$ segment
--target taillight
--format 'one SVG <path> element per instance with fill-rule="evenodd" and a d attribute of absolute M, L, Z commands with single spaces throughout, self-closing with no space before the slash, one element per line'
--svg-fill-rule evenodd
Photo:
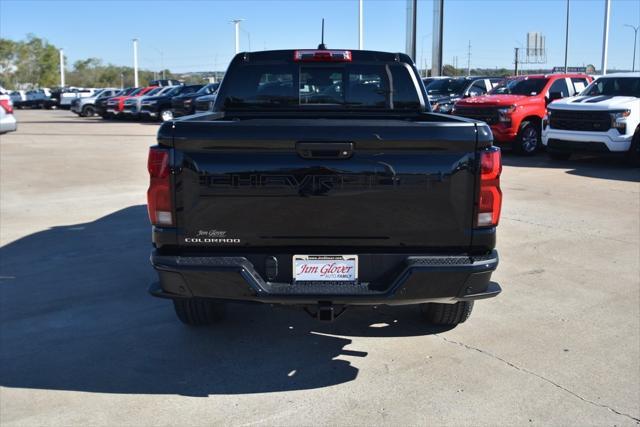
<path fill-rule="evenodd" d="M 296 50 L 294 53 L 294 61 L 301 62 L 352 62 L 352 53 L 348 50 Z"/>
<path fill-rule="evenodd" d="M 488 150 L 480 152 L 480 178 L 479 201 L 476 220 L 476 226 L 481 227 L 490 227 L 498 225 L 501 209 L 502 195 L 500 187 L 500 175 L 502 170 L 501 157 L 501 150 L 497 147 L 493 147 Z"/>
<path fill-rule="evenodd" d="M 149 219 L 153 225 L 166 226 L 170 226 L 174 225 L 172 196 L 171 197 L 169 154 L 169 150 L 155 147 L 151 147 L 149 151 L 148 160 L 148 169 L 150 177 L 150 184 L 147 194 Z"/>
<path fill-rule="evenodd" d="M 8 99 L 4 99 L 0 100 L 0 107 L 4 109 L 7 114 L 12 114 L 13 112 L 13 106 L 10 100 Z"/>

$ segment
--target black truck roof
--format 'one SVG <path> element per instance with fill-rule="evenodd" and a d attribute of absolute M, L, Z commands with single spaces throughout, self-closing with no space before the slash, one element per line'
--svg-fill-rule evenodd
<path fill-rule="evenodd" d="M 327 51 L 349 51 L 353 62 L 358 61 L 368 61 L 391 62 L 396 61 L 411 64 L 415 62 L 407 55 L 403 53 L 394 53 L 378 51 L 343 49 L 327 49 Z M 323 51 L 320 49 L 310 48 L 308 49 L 299 49 L 273 50 L 253 52 L 242 52 L 236 55 L 235 60 L 242 60 L 246 62 L 271 60 L 284 61 L 289 61 L 294 62 L 294 55 L 296 51 Z"/>

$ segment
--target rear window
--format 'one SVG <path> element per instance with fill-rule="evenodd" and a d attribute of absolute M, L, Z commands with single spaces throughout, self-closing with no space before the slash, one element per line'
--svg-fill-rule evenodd
<path fill-rule="evenodd" d="M 263 64 L 248 64 L 237 67 L 225 83 L 222 108 L 230 110 L 243 109 L 308 108 L 389 109 L 419 109 L 420 104 L 415 85 L 407 68 L 400 64 L 312 64 L 282 63 L 273 65 Z"/>

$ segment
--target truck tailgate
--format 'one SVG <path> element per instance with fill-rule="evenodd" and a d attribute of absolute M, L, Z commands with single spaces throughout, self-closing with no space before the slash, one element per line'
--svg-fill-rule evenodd
<path fill-rule="evenodd" d="M 476 169 L 477 129 L 476 124 L 458 121 L 454 123 L 411 120 L 270 119 L 178 121 L 172 124 L 178 135 L 188 135 L 188 139 L 175 138 L 170 143 L 175 148 L 173 156 L 176 220 L 179 244 L 205 250 L 234 247 L 274 247 L 282 246 L 308 248 L 351 247 L 356 248 L 421 248 L 444 251 L 468 248 L 471 243 L 476 186 Z"/>

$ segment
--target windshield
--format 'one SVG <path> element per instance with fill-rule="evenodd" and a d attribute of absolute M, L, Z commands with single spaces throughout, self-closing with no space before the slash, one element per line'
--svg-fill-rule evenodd
<path fill-rule="evenodd" d="M 441 95 L 462 94 L 468 83 L 467 79 L 436 79 L 427 84 L 426 88 L 428 95 Z"/>
<path fill-rule="evenodd" d="M 214 92 L 218 89 L 219 85 L 219 83 L 210 83 L 198 90 L 196 93 L 200 95 L 205 95 L 210 94 Z"/>
<path fill-rule="evenodd" d="M 589 96 L 597 96 L 601 95 L 610 96 L 627 96 L 640 98 L 640 78 L 634 77 L 603 77 L 596 80 L 583 91 L 580 95 Z"/>
<path fill-rule="evenodd" d="M 421 108 L 416 86 L 407 68 L 400 63 L 386 64 L 381 63 L 373 64 L 341 63 L 337 64 L 302 64 L 294 63 L 266 64 L 244 64 L 237 68 L 223 88 L 222 103 L 224 109 L 265 109 L 284 108 L 295 109 L 312 107 L 319 108 L 337 108 L 391 110 Z M 392 81 L 393 90 L 389 89 Z"/>
<path fill-rule="evenodd" d="M 522 78 L 514 79 L 516 78 L 507 80 L 489 92 L 489 94 L 504 94 L 519 95 L 534 96 L 540 94 L 549 80 L 545 78 Z"/>
<path fill-rule="evenodd" d="M 144 88 L 136 88 L 136 89 L 129 93 L 128 96 L 134 96 L 140 93 Z"/>
<path fill-rule="evenodd" d="M 181 93 L 187 94 L 197 92 L 202 89 L 203 86 L 201 85 L 189 85 L 191 86 L 187 86 L 183 87 L 183 89 Z"/>
<path fill-rule="evenodd" d="M 180 93 L 182 88 L 182 86 L 173 86 L 175 87 L 170 87 L 170 88 L 167 92 L 163 92 L 163 95 L 168 96 L 173 96 Z"/>
<path fill-rule="evenodd" d="M 158 87 L 160 88 L 153 89 L 145 94 L 147 95 L 145 96 L 151 96 L 158 95 L 162 93 L 166 90 L 166 87 Z"/>

